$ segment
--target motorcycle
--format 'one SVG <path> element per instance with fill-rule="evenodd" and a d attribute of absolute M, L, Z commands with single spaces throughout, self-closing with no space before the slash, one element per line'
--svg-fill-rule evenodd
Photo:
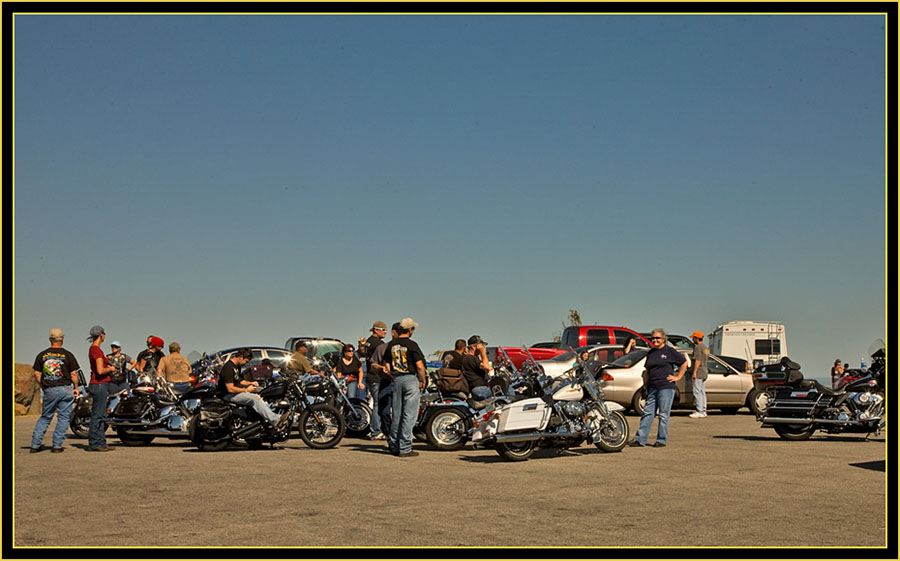
<path fill-rule="evenodd" d="M 273 411 L 280 415 L 289 413 L 287 424 L 280 429 L 271 429 L 250 406 L 237 404 L 214 397 L 204 400 L 191 418 L 189 429 L 191 442 L 201 450 L 214 451 L 223 450 L 235 441 L 245 443 L 251 449 L 260 448 L 266 442 L 273 446 L 288 439 L 295 421 L 301 438 L 308 447 L 316 449 L 325 449 L 335 447 L 344 436 L 345 426 L 342 416 L 335 408 L 323 403 L 313 403 L 305 388 L 305 383 L 298 375 L 282 375 L 266 386 L 256 390 L 265 402 L 274 403 Z"/>
<path fill-rule="evenodd" d="M 420 408 L 416 429 L 422 433 L 430 446 L 438 450 L 453 451 L 461 449 L 469 439 L 469 434 L 475 425 L 475 419 L 487 411 L 514 400 L 531 397 L 533 392 L 502 348 L 498 348 L 497 364 L 487 381 L 493 396 L 485 400 L 476 400 L 461 392 L 441 392 L 436 374 L 429 374 L 429 384 L 420 401 Z"/>
<path fill-rule="evenodd" d="M 347 435 L 357 437 L 368 435 L 372 412 L 372 406 L 366 401 L 347 397 L 347 382 L 345 378 L 338 378 L 327 356 L 324 360 L 316 357 L 313 361 L 313 365 L 325 374 L 321 377 L 323 383 L 318 385 L 314 379 L 309 390 L 309 395 L 315 397 L 315 402 L 326 403 L 339 411 L 345 422 Z"/>
<path fill-rule="evenodd" d="M 70 419 L 70 429 L 75 437 L 82 438 L 87 438 L 88 434 L 93 404 L 93 396 L 87 392 L 87 384 L 82 371 L 78 369 L 79 387 L 79 396 L 75 401 Z M 109 394 L 107 400 L 107 417 L 113 412 L 121 400 L 128 395 L 128 389 L 123 389 L 117 392 Z"/>
<path fill-rule="evenodd" d="M 185 439 L 189 437 L 188 422 L 199 406 L 202 400 L 213 394 L 214 386 L 208 383 L 196 386 L 183 393 L 176 392 L 170 383 L 155 375 L 141 375 L 136 386 L 131 391 L 131 395 L 121 400 L 107 420 L 107 424 L 114 429 L 119 439 L 123 444 L 133 446 L 150 444 L 157 436 L 173 439 Z"/>
<path fill-rule="evenodd" d="M 603 392 L 594 375 L 597 365 L 588 365 L 582 368 L 573 367 L 555 379 L 533 371 L 529 375 L 539 393 L 539 397 L 523 399 L 506 404 L 480 417 L 473 431 L 473 442 L 480 446 L 494 446 L 499 455 L 510 461 L 525 461 L 540 447 L 555 447 L 563 450 L 578 446 L 587 440 L 604 452 L 617 452 L 623 449 L 628 439 L 629 427 L 621 405 L 603 400 Z"/>
<path fill-rule="evenodd" d="M 885 398 L 884 387 L 885 351 L 884 341 L 877 339 L 869 349 L 873 363 L 863 376 L 836 390 L 824 386 L 815 380 L 804 380 L 799 364 L 785 357 L 780 364 L 784 372 L 784 384 L 778 387 L 776 395 L 763 413 L 757 416 L 762 428 L 773 428 L 778 435 L 785 440 L 798 441 L 807 440 L 818 430 L 831 434 L 852 433 L 878 436 L 885 427 Z"/>

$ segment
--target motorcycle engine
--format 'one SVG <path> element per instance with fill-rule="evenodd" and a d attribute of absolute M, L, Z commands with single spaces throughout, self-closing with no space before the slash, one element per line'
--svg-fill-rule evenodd
<path fill-rule="evenodd" d="M 586 410 L 584 406 L 580 402 L 576 402 L 567 402 L 563 407 L 563 411 L 568 417 L 572 418 L 581 419 L 585 414 Z"/>
<path fill-rule="evenodd" d="M 880 406 L 883 402 L 884 398 L 878 393 L 860 392 L 853 396 L 853 401 L 859 409 L 859 419 L 861 420 L 879 416 Z"/>

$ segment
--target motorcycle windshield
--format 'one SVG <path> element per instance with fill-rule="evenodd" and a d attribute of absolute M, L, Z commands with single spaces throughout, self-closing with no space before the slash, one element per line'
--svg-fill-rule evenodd
<path fill-rule="evenodd" d="M 869 347 L 867 352 L 869 356 L 875 356 L 879 351 L 884 352 L 886 346 L 884 341 L 880 338 L 876 338 Z"/>

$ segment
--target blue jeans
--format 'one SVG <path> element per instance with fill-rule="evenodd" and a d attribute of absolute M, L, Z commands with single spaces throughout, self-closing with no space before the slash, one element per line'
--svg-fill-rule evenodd
<path fill-rule="evenodd" d="M 419 381 L 417 375 L 406 375 L 395 376 L 393 383 L 393 412 L 390 433 L 387 437 L 388 446 L 395 454 L 403 454 L 412 451 L 413 429 L 418 416 L 420 396 Z"/>
<path fill-rule="evenodd" d="M 366 401 L 368 396 L 367 389 L 359 389 L 359 382 L 355 381 L 347 383 L 347 395 L 348 399 L 353 400 Z M 367 385 L 364 381 L 364 385 L 368 386 Z"/>
<path fill-rule="evenodd" d="M 702 413 L 706 413 L 707 409 L 707 399 L 705 390 L 706 380 L 697 378 L 692 380 L 693 384 L 693 395 L 695 399 L 696 411 Z"/>
<path fill-rule="evenodd" d="M 275 425 L 280 421 L 280 416 L 273 412 L 263 400 L 259 394 L 248 392 L 243 392 L 225 395 L 224 399 L 233 403 L 251 406 L 256 413 L 271 424 Z"/>
<path fill-rule="evenodd" d="M 42 402 L 42 413 L 35 426 L 33 433 L 31 447 L 36 448 L 40 447 L 44 436 L 52 420 L 55 411 L 57 414 L 57 423 L 52 435 L 52 448 L 62 448 L 69 425 L 71 413 L 74 403 L 73 386 L 56 386 L 43 389 Z"/>
<path fill-rule="evenodd" d="M 378 409 L 380 420 L 380 425 L 382 433 L 387 437 L 389 435 L 392 421 L 393 389 L 393 383 L 391 379 L 383 378 L 379 384 L 378 397 Z"/>
<path fill-rule="evenodd" d="M 107 413 L 107 405 L 109 392 L 107 383 L 89 384 L 87 390 L 92 395 L 92 409 L 88 435 L 88 447 L 93 449 L 107 447 L 107 442 L 105 434 L 107 426 L 105 420 Z"/>
<path fill-rule="evenodd" d="M 175 382 L 171 384 L 173 389 L 176 393 L 180 394 L 184 393 L 190 390 L 192 387 L 190 382 Z"/>
<path fill-rule="evenodd" d="M 366 387 L 368 394 L 372 399 L 372 412 L 370 422 L 370 432 L 371 436 L 376 436 L 382 433 L 381 424 L 381 419 L 379 413 L 379 383 L 374 383 L 374 384 L 367 380 L 366 383 Z"/>
<path fill-rule="evenodd" d="M 491 397 L 492 395 L 491 389 L 487 386 L 478 386 L 471 389 L 472 397 L 476 400 L 485 400 Z"/>
<path fill-rule="evenodd" d="M 650 387 L 648 393 L 635 440 L 642 445 L 646 445 L 650 431 L 654 416 L 658 413 L 659 419 L 656 443 L 665 444 L 667 440 L 668 424 L 675 393 L 675 388 L 661 389 Z"/>

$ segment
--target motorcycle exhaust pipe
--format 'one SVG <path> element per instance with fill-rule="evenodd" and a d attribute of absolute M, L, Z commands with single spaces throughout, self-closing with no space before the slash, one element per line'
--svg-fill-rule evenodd
<path fill-rule="evenodd" d="M 764 417 L 759 420 L 764 423 L 806 424 L 812 423 L 825 424 L 860 424 L 862 421 L 853 420 L 849 419 L 845 420 L 823 419 L 803 418 L 766 417 Z M 865 419 L 864 422 L 881 419 L 873 417 L 869 419 Z"/>
<path fill-rule="evenodd" d="M 581 433 L 565 432 L 551 432 L 547 433 L 535 432 L 530 433 L 524 433 L 504 435 L 499 435 L 495 437 L 496 443 L 507 442 L 523 442 L 537 440 L 546 437 L 560 438 L 578 437 L 582 436 Z"/>

